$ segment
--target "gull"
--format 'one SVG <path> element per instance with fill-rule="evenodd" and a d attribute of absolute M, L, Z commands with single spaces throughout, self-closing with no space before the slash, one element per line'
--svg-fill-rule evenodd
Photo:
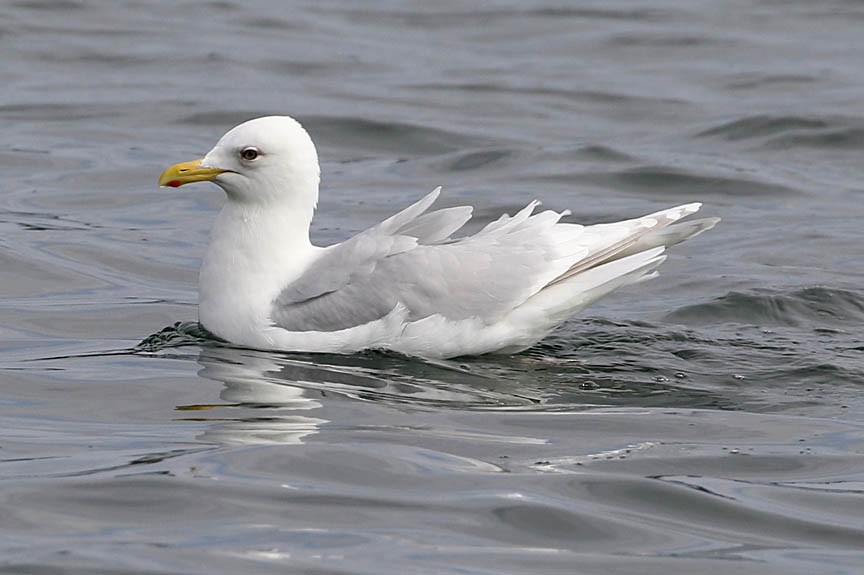
<path fill-rule="evenodd" d="M 452 237 L 472 216 L 471 206 L 432 209 L 441 187 L 382 222 L 342 242 L 322 248 L 310 243 L 309 232 L 318 197 L 320 170 L 316 149 L 307 131 L 290 116 L 268 116 L 247 121 L 229 130 L 203 158 L 168 167 L 159 178 L 159 186 L 178 187 L 192 182 L 211 181 L 223 189 L 228 198 L 215 220 L 199 275 L 199 322 L 209 331 L 230 343 L 259 349 L 350 354 L 367 349 L 383 349 L 425 358 L 444 358 L 491 353 L 515 353 L 529 348 L 586 306 L 619 287 L 654 277 L 667 248 L 713 227 L 718 218 L 674 223 L 700 209 L 700 203 L 690 203 L 621 222 L 587 225 L 561 222 L 571 212 L 535 211 L 540 202 L 532 201 L 514 215 L 503 215 L 473 235 Z"/>

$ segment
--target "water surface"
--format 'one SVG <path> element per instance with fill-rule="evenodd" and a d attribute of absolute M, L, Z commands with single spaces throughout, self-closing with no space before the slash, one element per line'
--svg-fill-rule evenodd
<path fill-rule="evenodd" d="M 861 62 L 864 9 L 858 2 L 496 2 L 470 6 L 455 2 L 202 2 L 9 2 L 0 7 L 4 81 L 0 107 L 0 571 L 8 573 L 471 573 L 656 573 L 849 574 L 864 571 L 864 256 L 861 247 L 864 84 Z M 475 204 L 473 229 L 536 198 L 584 223 L 623 219 L 679 203 L 703 201 L 705 214 L 724 218 L 720 227 L 674 250 L 657 280 L 618 291 L 523 354 L 432 362 L 374 352 L 349 356 L 283 354 L 234 348 L 205 337 L 195 325 L 197 269 L 222 195 L 212 185 L 159 191 L 154 182 L 166 165 L 200 156 L 234 123 L 271 112 L 295 115 L 318 143 L 324 176 L 313 238 L 320 244 L 342 240 L 443 184 L 443 205 Z"/>

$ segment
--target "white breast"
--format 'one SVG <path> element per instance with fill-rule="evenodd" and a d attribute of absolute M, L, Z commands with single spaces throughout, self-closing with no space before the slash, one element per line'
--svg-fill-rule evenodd
<path fill-rule="evenodd" d="M 228 202 L 220 213 L 211 231 L 211 239 L 201 267 L 199 278 L 199 321 L 212 333 L 235 344 L 255 346 L 271 346 L 272 342 L 264 335 L 271 322 L 269 316 L 271 304 L 285 286 L 302 274 L 320 250 L 308 243 L 308 232 L 297 234 L 297 223 L 288 218 Z"/>

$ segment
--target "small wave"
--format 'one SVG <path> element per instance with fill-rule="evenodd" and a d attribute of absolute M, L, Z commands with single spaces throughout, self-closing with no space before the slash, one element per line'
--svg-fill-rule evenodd
<path fill-rule="evenodd" d="M 79 120 L 92 120 L 116 117 L 120 112 L 121 106 L 101 103 L 97 104 L 35 103 L 27 103 L 25 104 L 9 104 L 0 106 L 0 112 L 6 122 L 15 121 L 26 122 L 30 121 L 45 122 L 66 122 L 72 119 Z"/>
<path fill-rule="evenodd" d="M 176 120 L 179 123 L 195 126 L 204 126 L 224 129 L 228 126 L 232 126 L 256 117 L 266 115 L 266 113 L 259 110 L 250 109 L 248 110 L 219 110 L 193 113 L 181 117 Z"/>
<path fill-rule="evenodd" d="M 512 151 L 501 149 L 487 150 L 473 151 L 461 154 L 448 165 L 449 171 L 464 171 L 477 169 L 499 161 L 513 155 Z"/>
<path fill-rule="evenodd" d="M 587 160 L 611 162 L 635 162 L 638 158 L 613 147 L 595 144 L 581 147 L 577 151 L 577 156 L 582 159 Z"/>
<path fill-rule="evenodd" d="M 829 125 L 825 120 L 793 116 L 776 116 L 760 114 L 724 123 L 698 133 L 699 137 L 709 137 L 718 136 L 731 141 L 765 137 L 791 131 L 800 130 L 822 129 Z"/>
<path fill-rule="evenodd" d="M 815 133 L 797 134 L 791 134 L 781 139 L 772 141 L 771 146 L 780 148 L 793 147 L 831 148 L 842 149 L 864 149 L 864 126 L 860 127 L 849 127 L 821 130 Z"/>
<path fill-rule="evenodd" d="M 436 29 L 445 27 L 488 26 L 498 22 L 514 21 L 523 26 L 527 19 L 564 19 L 598 21 L 667 22 L 678 17 L 679 13 L 671 10 L 649 7 L 627 7 L 623 8 L 609 7 L 561 7 L 514 8 L 508 9 L 500 7 L 476 9 L 472 7 L 454 8 L 445 8 L 441 10 L 402 10 L 365 8 L 361 10 L 347 9 L 344 14 L 351 17 L 352 21 L 362 22 L 373 21 L 379 26 L 383 24 Z"/>
<path fill-rule="evenodd" d="M 762 291 L 749 293 L 731 292 L 711 302 L 684 307 L 667 315 L 666 320 L 685 324 L 728 323 L 798 326 L 802 325 L 819 326 L 855 323 L 860 324 L 864 319 L 864 294 L 845 290 L 822 287 L 810 287 L 792 291 L 775 293 Z"/>
<path fill-rule="evenodd" d="M 725 87 L 731 90 L 745 90 L 758 89 L 766 87 L 771 87 L 776 88 L 782 86 L 788 86 L 797 88 L 804 84 L 813 84 L 819 80 L 816 76 L 801 74 L 743 74 L 734 76 L 732 80 Z"/>
<path fill-rule="evenodd" d="M 438 154 L 454 152 L 468 148 L 478 148 L 490 146 L 492 142 L 480 138 L 442 129 L 394 121 L 382 122 L 364 118 L 311 116 L 299 119 L 317 141 L 324 143 L 331 142 L 353 149 L 368 149 L 405 154 Z"/>
<path fill-rule="evenodd" d="M 661 190 L 670 194 L 680 194 L 692 197 L 698 193 L 709 193 L 734 197 L 759 195 L 764 196 L 788 196 L 800 193 L 796 189 L 783 185 L 748 179 L 723 176 L 715 176 L 692 173 L 681 169 L 662 166 L 644 166 L 610 173 L 590 173 L 578 176 L 581 180 L 618 189 L 622 188 L 637 191 L 648 189 Z"/>
<path fill-rule="evenodd" d="M 617 35 L 612 38 L 610 43 L 614 45 L 630 47 L 684 47 L 689 48 L 697 46 L 714 45 L 721 43 L 718 39 L 705 35 L 679 34 L 664 33 L 628 33 Z"/>
<path fill-rule="evenodd" d="M 726 122 L 698 133 L 698 137 L 720 137 L 728 141 L 763 140 L 766 147 L 781 149 L 793 147 L 834 148 L 843 149 L 860 149 L 864 144 L 864 119 L 853 117 L 824 117 L 778 116 L 760 114 Z"/>

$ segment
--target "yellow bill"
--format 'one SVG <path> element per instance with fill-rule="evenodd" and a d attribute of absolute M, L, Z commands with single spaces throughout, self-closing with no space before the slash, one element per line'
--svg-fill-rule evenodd
<path fill-rule="evenodd" d="M 201 167 L 202 158 L 191 161 L 177 164 L 170 167 L 165 170 L 160 177 L 158 183 L 160 187 L 179 187 L 188 183 L 203 181 L 210 181 L 220 174 L 226 171 L 216 168 Z"/>

